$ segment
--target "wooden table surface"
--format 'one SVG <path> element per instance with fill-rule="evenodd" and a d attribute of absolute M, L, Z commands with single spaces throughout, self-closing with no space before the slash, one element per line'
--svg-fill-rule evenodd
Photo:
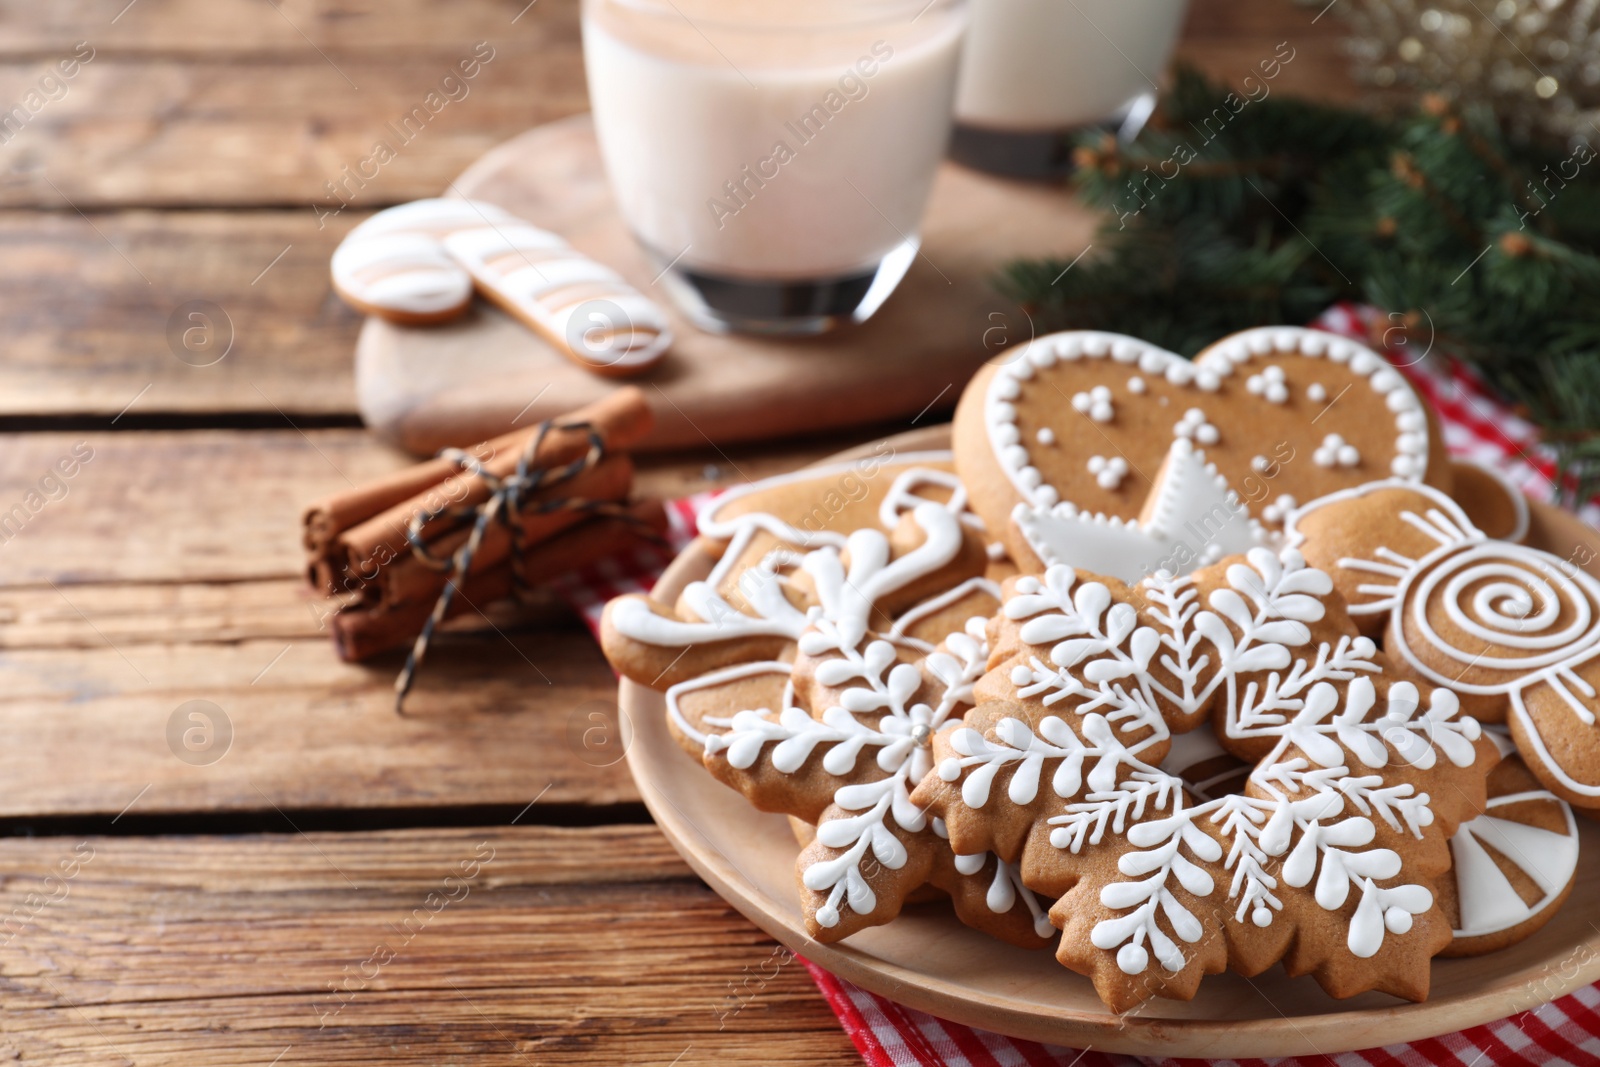
<path fill-rule="evenodd" d="M 325 264 L 339 238 L 375 208 L 433 194 L 482 152 L 525 128 L 585 109 L 575 0 L 59 0 L 0 1 L 0 104 L 22 103 L 24 121 L 0 132 L 0 520 L 0 775 L 0 1059 L 31 1063 L 697 1063 L 859 1063 L 858 1057 L 799 964 L 775 965 L 774 944 L 700 883 L 653 828 L 623 765 L 591 766 L 567 740 L 570 722 L 615 697 L 613 677 L 582 627 L 552 603 L 508 630 L 460 634 L 437 648 L 405 719 L 390 710 L 396 657 L 357 667 L 335 659 L 301 575 L 296 516 L 303 503 L 406 462 L 365 435 L 354 412 L 350 357 L 359 319 L 332 296 Z M 1351 97 L 1335 20 L 1283 0 L 1195 0 L 1181 51 L 1210 72 L 1238 80 L 1286 39 L 1297 52 L 1273 90 Z M 642 489 L 671 495 L 782 471 L 899 427 L 870 427 L 848 435 L 648 459 Z M 370 179 L 347 176 L 479 41 L 494 49 L 481 73 Z M 219 307 L 216 362 L 176 357 L 187 304 Z M 70 80 L 50 80 L 57 59 L 88 56 Z"/>

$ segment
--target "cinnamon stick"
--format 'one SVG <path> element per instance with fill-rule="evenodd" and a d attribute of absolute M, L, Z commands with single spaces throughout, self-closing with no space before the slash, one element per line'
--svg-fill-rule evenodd
<path fill-rule="evenodd" d="M 516 582 L 516 572 L 520 570 L 522 582 L 531 587 L 645 543 L 650 534 L 663 535 L 667 527 L 666 513 L 660 501 L 642 501 L 628 507 L 628 519 L 610 516 L 590 518 L 540 544 L 537 551 L 515 560 L 505 559 L 490 569 L 467 576 L 446 617 L 451 619 L 512 595 Z M 420 633 L 435 604 L 435 596 L 392 602 L 369 603 L 341 610 L 330 621 L 337 653 L 346 661 L 355 661 L 410 644 Z"/>
<path fill-rule="evenodd" d="M 367 570 L 352 572 L 363 583 L 376 585 L 380 601 L 394 603 L 418 599 L 433 600 L 443 591 L 447 580 L 446 572 L 424 562 L 413 553 L 408 542 L 402 542 L 400 553 L 389 556 L 381 546 Z M 621 504 L 627 500 L 633 481 L 633 463 L 627 455 L 612 455 L 594 467 L 531 497 L 533 501 L 570 498 Z M 589 517 L 585 511 L 562 509 L 542 513 L 528 506 L 516 520 L 523 545 L 530 546 L 529 555 L 544 551 L 543 541 Z M 510 557 L 515 541 L 510 527 L 496 519 L 487 527 L 472 561 L 472 574 L 488 572 Z M 470 528 L 458 526 L 426 543 L 435 559 L 449 559 L 470 537 Z"/>
<path fill-rule="evenodd" d="M 445 505 L 470 507 L 482 503 L 492 491 L 478 476 L 460 471 L 452 461 L 435 459 L 396 473 L 360 489 L 330 497 L 308 508 L 303 518 L 303 540 L 311 557 L 309 576 L 314 585 L 331 594 L 352 590 L 374 579 L 383 559 L 392 560 L 410 552 L 407 525 L 419 511 Z M 645 437 L 653 426 L 653 416 L 643 392 L 632 386 L 622 388 L 560 420 L 561 424 L 589 423 L 609 454 L 629 447 Z M 501 478 L 513 473 L 538 426 L 511 432 L 469 449 L 491 474 Z M 545 435 L 533 464 L 548 470 L 576 461 L 586 454 L 592 443 L 588 431 L 557 428 Z M 575 480 L 557 488 L 563 496 L 595 496 L 578 490 Z M 626 490 L 619 495 L 606 495 L 604 499 L 625 499 Z"/>

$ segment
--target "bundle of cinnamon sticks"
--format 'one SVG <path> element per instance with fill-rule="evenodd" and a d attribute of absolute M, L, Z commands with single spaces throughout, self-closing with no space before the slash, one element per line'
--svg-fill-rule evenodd
<path fill-rule="evenodd" d="M 630 501 L 634 469 L 626 450 L 649 433 L 654 418 L 642 392 L 626 386 L 550 425 L 528 427 L 417 465 L 311 505 L 304 514 L 303 533 L 311 585 L 342 603 L 330 619 L 337 654 L 351 661 L 410 644 L 420 635 L 450 581 L 455 584 L 446 617 L 472 612 L 511 595 L 519 583 L 530 587 L 663 534 L 667 522 L 660 501 Z M 502 487 L 520 473 L 534 476 L 528 492 L 507 494 Z M 485 508 L 491 511 L 469 553 L 462 552 Z M 459 566 L 470 553 L 470 567 Z"/>

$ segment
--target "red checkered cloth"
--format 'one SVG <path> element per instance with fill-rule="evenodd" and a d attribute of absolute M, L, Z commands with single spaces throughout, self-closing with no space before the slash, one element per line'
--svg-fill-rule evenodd
<path fill-rule="evenodd" d="M 1217 1060 L 1142 1059 L 1023 1041 L 949 1022 L 894 1003 L 804 962 L 824 997 L 869 1067 L 1112 1067 L 1139 1064 L 1179 1067 L 1211 1063 L 1224 1067 L 1313 1067 L 1419 1067 L 1423 1065 L 1562 1067 L 1600 1064 L 1600 983 L 1516 1016 L 1425 1041 L 1348 1053 L 1272 1060 Z M 1551 500 L 1556 466 L 1550 450 L 1540 444 L 1536 428 L 1504 406 L 1471 371 L 1438 358 L 1420 358 L 1400 347 L 1385 354 L 1438 412 L 1446 444 L 1453 456 L 1476 460 L 1498 469 L 1533 499 Z M 669 558 L 663 551 L 643 550 L 632 556 L 610 560 L 568 577 L 557 588 L 593 629 L 608 598 L 630 592 L 648 592 Z M 1343 303 L 1330 309 L 1312 325 L 1368 343 L 1380 312 Z M 674 553 L 693 539 L 698 508 L 716 494 L 705 493 L 671 503 L 669 539 Z M 1587 523 L 1600 526 L 1600 502 L 1589 501 L 1578 512 Z"/>

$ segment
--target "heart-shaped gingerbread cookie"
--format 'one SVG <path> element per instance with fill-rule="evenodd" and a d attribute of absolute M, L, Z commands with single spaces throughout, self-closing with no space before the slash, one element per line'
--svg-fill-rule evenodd
<path fill-rule="evenodd" d="M 969 383 L 954 419 L 955 454 L 973 506 L 1024 572 L 1062 563 L 1130 581 L 1164 568 L 1178 574 L 1267 540 L 1297 503 L 1376 479 L 1398 477 L 1449 489 L 1450 467 L 1427 408 L 1401 375 L 1374 351 L 1329 333 L 1300 328 L 1266 327 L 1231 335 L 1190 361 L 1132 337 L 1094 331 L 1068 331 L 1036 339 L 999 364 L 988 365 Z"/>

